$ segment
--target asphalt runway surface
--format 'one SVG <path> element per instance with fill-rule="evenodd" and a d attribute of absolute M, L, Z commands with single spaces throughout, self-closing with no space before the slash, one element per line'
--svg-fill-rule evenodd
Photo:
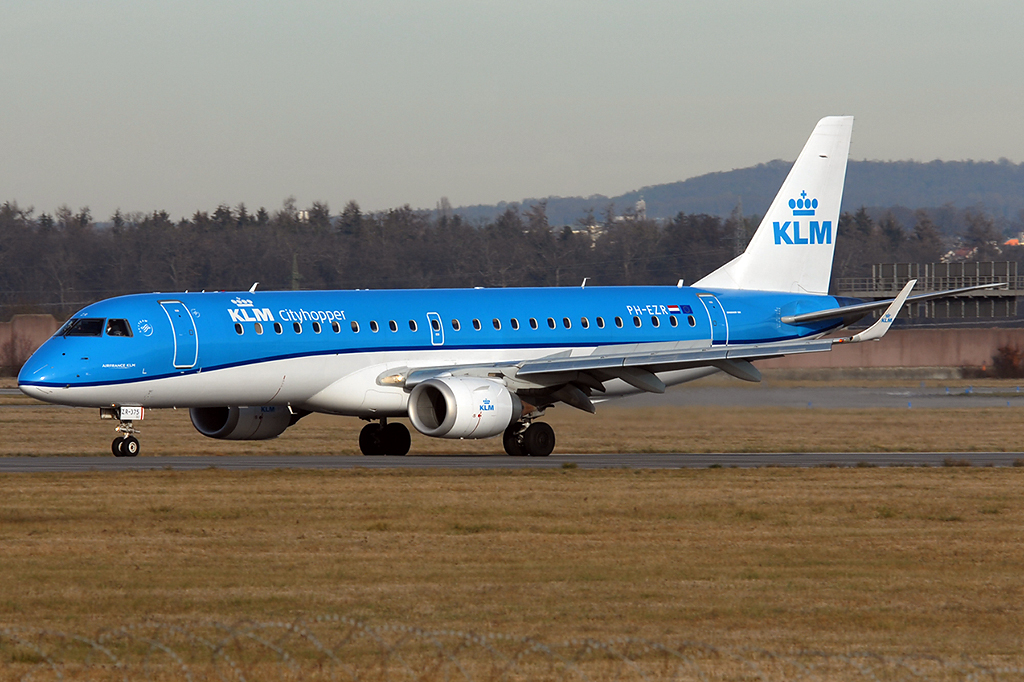
<path fill-rule="evenodd" d="M 1013 466 L 1024 462 L 1023 453 L 755 453 L 683 454 L 593 454 L 553 455 L 547 458 L 492 456 L 416 456 L 394 457 L 330 456 L 219 456 L 118 458 L 112 457 L 0 457 L 0 473 L 51 473 L 58 472 L 176 470 L 222 469 L 231 471 L 294 469 L 319 470 L 342 469 L 477 469 L 484 470 L 507 469 L 558 469 L 566 467 L 584 469 L 667 469 L 723 467 L 755 468 L 772 467 L 943 466 L 949 464 L 980 466 Z"/>

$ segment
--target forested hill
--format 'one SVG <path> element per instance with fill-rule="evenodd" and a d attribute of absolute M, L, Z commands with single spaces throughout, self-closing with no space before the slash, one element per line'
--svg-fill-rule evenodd
<path fill-rule="evenodd" d="M 998 219 L 1014 220 L 1024 208 L 1024 163 L 957 161 L 912 162 L 854 161 L 849 162 L 842 210 L 853 212 L 862 206 L 879 208 L 900 207 L 916 208 L 952 205 L 958 208 L 980 207 Z M 728 216 L 741 201 L 744 215 L 763 215 L 788 173 L 793 162 L 778 160 L 752 167 L 703 175 L 679 182 L 650 186 L 613 197 L 598 195 L 587 197 L 550 197 L 546 198 L 548 220 L 552 225 L 574 224 L 590 210 L 600 221 L 612 203 L 616 214 L 631 210 L 640 198 L 644 198 L 648 218 L 670 218 L 680 213 Z M 461 206 L 454 211 L 467 218 L 492 220 L 509 205 L 504 203 L 496 206 Z M 538 198 L 521 201 L 524 207 L 539 203 Z"/>

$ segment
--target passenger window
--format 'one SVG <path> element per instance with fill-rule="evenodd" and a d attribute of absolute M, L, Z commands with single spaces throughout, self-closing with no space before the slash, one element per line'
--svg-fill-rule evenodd
<path fill-rule="evenodd" d="M 451 324 L 452 327 L 454 331 L 459 331 L 461 326 L 459 320 L 457 319 L 452 319 Z"/>
<path fill-rule="evenodd" d="M 433 331 L 438 332 L 440 331 L 440 324 L 439 320 L 435 319 L 430 320 Z"/>
<path fill-rule="evenodd" d="M 280 334 L 283 332 L 283 328 L 281 324 L 276 322 L 274 324 L 274 329 L 275 333 Z"/>
<path fill-rule="evenodd" d="M 603 318 L 604 317 L 599 316 L 597 318 L 596 316 L 596 321 L 598 328 L 603 329 L 605 326 L 605 322 Z"/>
<path fill-rule="evenodd" d="M 131 329 L 126 319 L 111 319 L 107 322 L 106 333 L 109 336 L 132 337 Z"/>
<path fill-rule="evenodd" d="M 357 321 L 351 321 L 351 328 L 354 333 L 358 333 L 360 329 L 359 325 Z"/>
<path fill-rule="evenodd" d="M 235 330 L 238 335 L 242 335 L 243 333 L 243 327 L 241 323 L 235 323 L 234 328 L 235 326 Z"/>
<path fill-rule="evenodd" d="M 259 321 L 254 324 L 254 329 L 257 335 L 262 335 L 264 330 L 262 325 Z"/>
<path fill-rule="evenodd" d="M 566 329 L 570 329 L 571 327 L 571 322 L 569 318 L 567 317 L 563 317 L 563 325 Z"/>
<path fill-rule="evenodd" d="M 369 324 L 369 325 L 371 332 L 376 333 L 379 331 L 379 327 L 376 321 L 375 320 L 371 320 Z"/>
<path fill-rule="evenodd" d="M 581 325 L 584 329 L 588 329 L 590 325 L 589 321 L 587 317 L 582 317 L 581 320 Z"/>
<path fill-rule="evenodd" d="M 389 323 L 389 327 L 392 332 L 397 332 L 398 327 L 396 322 L 394 320 L 390 320 Z"/>
<path fill-rule="evenodd" d="M 315 334 L 320 334 L 322 330 L 322 328 L 319 322 L 315 321 L 313 321 L 311 325 L 313 330 Z"/>
<path fill-rule="evenodd" d="M 501 328 L 501 323 L 499 319 L 495 317 L 492 321 L 492 325 L 494 326 L 495 330 L 500 330 Z"/>
<path fill-rule="evenodd" d="M 104 318 L 79 318 L 70 321 L 65 327 L 63 331 L 63 336 L 92 336 L 97 337 L 101 336 L 104 328 Z"/>
<path fill-rule="evenodd" d="M 519 323 L 517 318 L 511 318 L 510 323 L 512 329 L 514 330 L 518 330 L 519 328 Z"/>
<path fill-rule="evenodd" d="M 555 329 L 556 327 L 556 323 L 554 319 L 555 318 L 550 317 L 548 318 L 547 319 L 547 323 L 550 329 Z"/>
<path fill-rule="evenodd" d="M 530 327 L 535 330 L 538 329 L 538 323 L 536 319 L 531 317 L 529 320 Z"/>
<path fill-rule="evenodd" d="M 669 316 L 670 324 L 673 327 L 677 327 L 678 323 L 676 316 L 672 315 Z"/>
<path fill-rule="evenodd" d="M 332 322 L 332 330 L 336 333 L 340 333 L 341 328 L 340 324 L 336 321 Z"/>
<path fill-rule="evenodd" d="M 695 319 L 693 315 L 688 315 L 687 319 L 690 327 L 695 327 Z"/>
<path fill-rule="evenodd" d="M 651 322 L 652 326 L 657 327 L 661 326 L 660 325 L 660 321 L 658 317 L 656 316 L 652 316 L 651 318 Z"/>
<path fill-rule="evenodd" d="M 640 328 L 642 323 L 640 318 L 639 316 L 635 316 L 634 315 L 633 320 L 635 327 Z"/>
<path fill-rule="evenodd" d="M 481 329 L 481 324 L 479 320 L 474 318 L 472 322 L 473 328 L 478 331 Z"/>
<path fill-rule="evenodd" d="M 621 317 L 617 316 L 614 319 L 614 320 L 616 327 L 621 328 L 623 327 L 623 321 Z"/>
<path fill-rule="evenodd" d="M 298 322 L 294 322 L 293 325 L 294 332 L 297 334 L 301 334 L 302 332 L 302 327 L 300 323 Z"/>
<path fill-rule="evenodd" d="M 413 320 L 409 320 L 409 327 L 411 331 L 416 332 L 418 329 L 417 323 Z"/>

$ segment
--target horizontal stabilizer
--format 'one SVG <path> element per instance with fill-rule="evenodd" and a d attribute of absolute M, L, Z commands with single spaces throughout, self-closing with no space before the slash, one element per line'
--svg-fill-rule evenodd
<path fill-rule="evenodd" d="M 888 307 L 895 299 L 880 300 L 792 316 L 783 316 L 780 322 L 791 325 L 797 325 L 824 320 L 863 314 Z M 906 303 L 914 303 L 956 296 L 970 292 L 993 289 L 1006 288 L 1006 283 L 987 284 L 916 295 L 908 298 Z"/>

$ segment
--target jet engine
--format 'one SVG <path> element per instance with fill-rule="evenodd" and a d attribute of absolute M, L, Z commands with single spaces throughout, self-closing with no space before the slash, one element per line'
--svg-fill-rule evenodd
<path fill-rule="evenodd" d="M 491 437 L 500 434 L 511 424 L 519 420 L 522 414 L 522 404 L 518 397 L 501 383 L 487 379 L 471 377 L 446 377 L 430 379 L 415 386 L 411 392 L 408 408 L 410 420 L 417 430 L 427 436 L 446 438 L 467 438 L 478 439 Z"/>
<path fill-rule="evenodd" d="M 211 438 L 233 440 L 261 440 L 275 438 L 296 421 L 301 415 L 292 414 L 286 407 L 264 406 L 258 407 L 218 407 L 190 408 L 190 416 L 194 427 L 203 435 Z"/>

